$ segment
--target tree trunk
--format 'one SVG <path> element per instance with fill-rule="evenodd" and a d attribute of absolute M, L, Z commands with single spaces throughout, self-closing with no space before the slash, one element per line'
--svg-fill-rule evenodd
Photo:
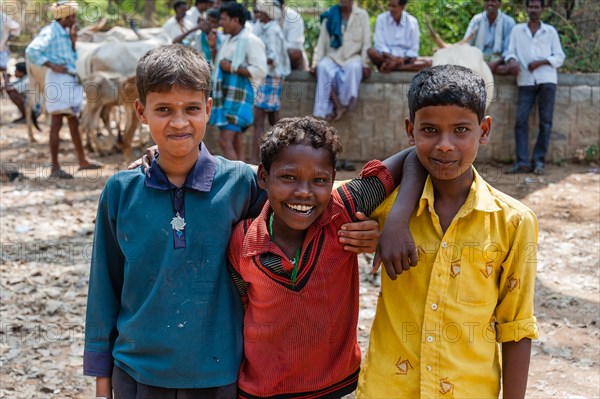
<path fill-rule="evenodd" d="M 144 18 L 147 23 L 151 23 L 153 19 L 156 8 L 155 1 L 146 1 L 145 3 L 144 14 Z"/>

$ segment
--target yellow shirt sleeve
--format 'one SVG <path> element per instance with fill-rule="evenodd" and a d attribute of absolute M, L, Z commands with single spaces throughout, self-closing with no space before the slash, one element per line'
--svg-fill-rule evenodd
<path fill-rule="evenodd" d="M 502 271 L 499 283 L 499 298 L 496 310 L 496 333 L 498 342 L 519 341 L 524 338 L 538 339 L 538 329 L 536 319 L 533 315 L 534 289 L 537 265 L 538 221 L 532 210 L 513 215 L 511 221 L 515 228 L 511 249 L 502 264 Z"/>

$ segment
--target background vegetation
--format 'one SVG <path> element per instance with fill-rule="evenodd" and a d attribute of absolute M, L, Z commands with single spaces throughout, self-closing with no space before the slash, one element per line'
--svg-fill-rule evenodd
<path fill-rule="evenodd" d="M 546 0 L 546 10 L 542 20 L 555 26 L 559 32 L 567 58 L 561 71 L 600 72 L 600 0 Z M 421 31 L 421 55 L 427 56 L 433 53 L 435 46 L 427 30 L 425 22 L 427 15 L 438 35 L 445 41 L 451 43 L 461 40 L 472 16 L 483 11 L 483 0 L 409 0 L 406 10 L 419 20 Z M 79 16 L 81 27 L 95 22 L 101 17 L 107 17 L 107 28 L 115 25 L 126 26 L 129 20 L 133 18 L 140 27 L 159 26 L 171 15 L 172 0 L 147 1 L 139 0 L 80 0 L 82 11 Z M 34 34 L 50 20 L 47 14 L 48 6 L 55 0 L 3 0 L 2 5 L 3 11 L 24 24 L 24 31 L 22 35 L 11 42 L 14 51 L 21 52 Z M 286 0 L 286 4 L 301 11 L 306 25 L 306 50 L 311 56 L 319 31 L 319 14 L 337 1 L 333 0 Z M 502 10 L 514 17 L 517 22 L 526 22 L 525 0 L 503 0 Z M 373 29 L 376 16 L 387 9 L 387 0 L 357 0 L 358 4 L 369 12 Z M 251 5 L 252 0 L 243 0 L 247 5 Z"/>

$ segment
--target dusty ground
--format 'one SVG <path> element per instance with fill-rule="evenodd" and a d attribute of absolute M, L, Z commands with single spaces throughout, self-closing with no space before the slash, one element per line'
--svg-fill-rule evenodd
<path fill-rule="evenodd" d="M 27 179 L 0 183 L 0 199 L 2 254 L 0 285 L 0 367 L 0 398 L 93 398 L 92 379 L 82 376 L 83 328 L 90 254 L 96 206 L 100 191 L 108 176 L 123 167 L 119 155 L 102 158 L 103 170 L 77 174 L 74 181 L 47 180 L 49 171 L 44 163 L 48 161 L 47 134 L 38 134 L 41 144 L 28 145 L 24 125 L 1 125 L 0 142 L 2 170 L 17 170 L 25 174 Z M 536 289 L 536 309 L 542 337 L 534 344 L 528 391 L 528 398 L 600 398 L 600 270 L 600 176 L 597 168 L 587 165 L 550 166 L 544 179 L 535 180 L 503 176 L 499 166 L 481 165 L 480 169 L 495 186 L 526 203 L 537 213 L 540 223 L 540 259 Z M 374 313 L 379 282 L 365 274 L 360 314 L 360 343 L 364 351 Z M 76 171 L 75 159 L 67 130 L 63 128 L 60 158 L 71 173 Z M 3 101 L 1 118 L 4 122 L 16 117 Z M 363 257 L 360 264 L 366 271 L 370 257 Z"/>

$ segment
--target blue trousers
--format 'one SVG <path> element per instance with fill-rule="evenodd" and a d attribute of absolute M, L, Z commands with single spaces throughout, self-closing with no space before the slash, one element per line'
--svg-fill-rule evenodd
<path fill-rule="evenodd" d="M 547 84 L 539 84 L 532 86 L 520 86 L 518 89 L 518 96 L 517 115 L 515 129 L 515 134 L 517 165 L 525 167 L 543 167 L 545 157 L 549 147 L 556 90 L 557 85 L 549 83 Z M 537 140 L 531 158 L 529 158 L 529 146 L 528 121 L 531 110 L 537 98 L 538 103 L 539 125 L 539 130 Z"/>

